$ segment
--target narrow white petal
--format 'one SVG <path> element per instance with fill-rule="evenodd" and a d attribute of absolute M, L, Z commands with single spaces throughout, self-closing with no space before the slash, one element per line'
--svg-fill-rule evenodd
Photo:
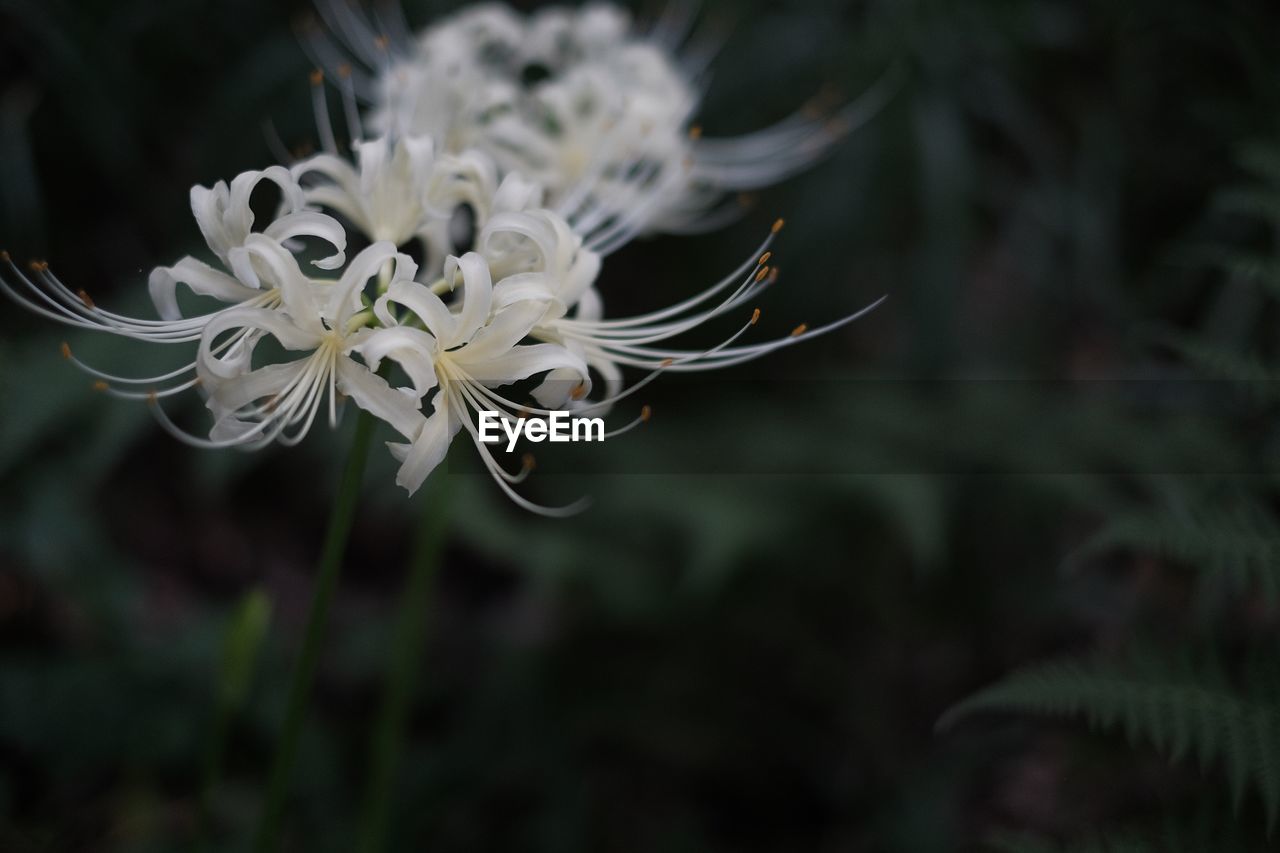
<path fill-rule="evenodd" d="M 337 387 L 360 407 L 387 423 L 411 441 L 416 438 L 425 420 L 419 408 L 417 399 L 399 390 L 393 388 L 383 379 L 346 356 L 338 356 L 336 360 Z"/>

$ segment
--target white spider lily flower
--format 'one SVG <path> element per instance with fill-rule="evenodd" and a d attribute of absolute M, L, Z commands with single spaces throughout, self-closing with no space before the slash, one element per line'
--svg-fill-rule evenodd
<path fill-rule="evenodd" d="M 341 215 L 372 241 L 389 241 L 398 247 L 423 234 L 430 219 L 448 217 L 432 205 L 428 193 L 435 165 L 435 148 L 431 137 L 411 136 L 395 139 L 385 136 L 355 144 L 356 163 L 337 155 L 320 153 L 292 166 L 292 177 L 304 185 L 300 195 L 308 205 L 327 208 Z"/>
<path fill-rule="evenodd" d="M 883 106 L 897 83 L 890 74 L 858 100 L 834 110 L 814 102 L 774 126 L 738 137 L 705 139 L 693 121 L 703 96 L 703 71 L 715 51 L 688 37 L 694 15 L 680 3 L 647 33 L 634 26 L 626 12 L 611 4 L 591 4 L 580 9 L 554 7 L 524 16 L 496 2 L 472 7 L 442 19 L 413 38 L 401 34 L 394 45 L 367 18 L 341 0 L 319 0 L 335 34 L 370 70 L 361 74 L 364 96 L 374 104 L 371 121 L 377 129 L 433 135 L 447 152 L 477 147 L 493 155 L 504 172 L 520 171 L 545 187 L 548 205 L 573 224 L 592 247 L 605 255 L 637 236 L 655 232 L 688 233 L 721 226 L 739 215 L 740 205 L 724 198 L 772 184 L 810 165 Z M 350 68 L 339 47 L 318 37 L 312 40 L 313 51 L 322 64 Z"/>
<path fill-rule="evenodd" d="M 483 255 L 498 283 L 495 297 L 498 308 L 526 298 L 526 289 L 532 287 L 534 293 L 544 293 L 548 296 L 547 312 L 559 317 L 575 305 L 596 281 L 602 264 L 599 254 L 586 247 L 581 236 L 574 232 L 566 221 L 550 210 L 541 209 L 503 208 L 493 215 L 480 231 L 476 241 L 477 250 Z"/>
<path fill-rule="evenodd" d="M 417 265 L 388 242 L 374 243 L 351 260 L 338 282 L 319 282 L 306 277 L 291 254 L 271 240 L 250 238 L 245 248 L 268 269 L 281 299 L 280 310 L 243 306 L 218 315 L 204 330 L 197 358 L 198 369 L 215 422 L 207 440 L 178 429 L 158 405 L 154 407 L 161 424 L 177 438 L 194 446 L 259 448 L 274 441 L 294 445 L 306 435 L 326 401 L 330 425 L 336 425 L 338 394 L 343 394 L 411 440 L 417 436 L 425 420 L 412 393 L 399 390 L 350 355 L 369 331 L 364 326 L 373 318 L 361 309 L 361 296 L 368 281 L 381 275 L 393 283 L 413 278 Z M 286 351 L 303 354 L 291 360 L 253 368 L 251 362 L 255 346 L 269 335 Z"/>
<path fill-rule="evenodd" d="M 385 358 L 399 363 L 412 382 L 414 394 L 421 400 L 434 390 L 433 411 L 413 442 L 388 445 L 402 464 L 396 482 L 413 494 L 443 459 L 454 436 L 465 428 L 486 467 L 503 491 L 521 507 L 545 514 L 558 515 L 579 511 L 580 505 L 552 509 L 532 503 L 511 488 L 528 474 L 528 465 L 518 474 L 510 474 L 495 460 L 487 445 L 480 441 L 474 413 L 483 410 L 515 411 L 525 408 L 494 390 L 536 375 L 573 376 L 569 383 L 545 380 L 533 394 L 543 404 L 563 403 L 573 388 L 589 384 L 587 365 L 563 347 L 550 344 L 520 344 L 544 312 L 551 295 L 525 289 L 526 298 L 493 312 L 494 287 L 488 263 L 475 252 L 447 259 L 444 278 L 452 285 L 462 280 L 461 309 L 455 313 L 429 288 L 407 279 L 393 282 L 372 309 L 384 327 L 368 331 L 354 347 L 374 371 Z"/>
<path fill-rule="evenodd" d="M 580 58 L 600 56 L 618 47 L 626 41 L 631 22 L 627 13 L 619 7 L 610 4 L 596 3 L 573 9 L 566 7 L 549 7 L 537 10 L 530 15 L 522 38 L 522 50 L 526 60 L 537 58 L 551 68 L 563 67 Z"/>
<path fill-rule="evenodd" d="M 608 408 L 615 400 L 632 392 L 665 371 L 689 372 L 731 367 L 842 328 L 877 307 L 884 297 L 843 318 L 813 329 L 801 323 L 787 337 L 751 344 L 735 345 L 736 341 L 760 319 L 760 308 L 753 309 L 748 323 L 720 344 L 705 350 L 669 347 L 667 341 L 697 329 L 708 321 L 749 304 L 777 280 L 777 267 L 770 267 L 771 245 L 784 223 L 779 219 L 755 252 L 732 273 L 692 297 L 662 309 L 630 317 L 607 320 L 603 318 L 603 303 L 597 288 L 589 286 L 567 305 L 575 311 L 547 311 L 529 333 L 532 338 L 561 345 L 581 358 L 604 380 L 605 396 L 600 400 L 592 400 L 584 394 L 577 396 L 577 408 L 597 411 Z M 622 391 L 622 370 L 626 366 L 651 371 L 641 381 Z M 547 254 L 557 251 L 555 242 L 546 242 L 548 233 L 523 232 Z"/>
<path fill-rule="evenodd" d="M 457 214 L 466 207 L 472 216 L 471 228 L 480 229 L 495 213 L 540 206 L 543 194 L 540 185 L 512 172 L 500 181 L 497 165 L 491 157 L 479 151 L 437 155 L 431 137 L 415 136 L 395 138 L 387 134 L 355 145 L 355 162 L 337 154 L 321 153 L 295 164 L 290 172 L 302 185 L 302 202 L 338 214 L 372 241 L 388 241 L 402 248 L 415 241 L 421 244 L 425 261 L 419 272 L 424 281 L 439 279 L 446 256 L 455 255 L 471 238 Z"/>
<path fill-rule="evenodd" d="M 245 172 L 228 183 L 220 181 L 211 188 L 195 186 L 190 192 L 193 214 L 209 248 L 223 266 L 223 270 L 188 255 L 169 267 L 156 267 L 149 276 L 148 288 L 160 319 L 136 318 L 102 309 L 84 290 L 72 291 L 42 262 L 30 263 L 31 276 L 23 273 L 5 252 L 1 259 L 22 290 L 15 289 L 6 276 L 0 275 L 0 288 L 19 304 L 40 315 L 77 328 L 99 331 L 150 343 L 189 344 L 200 339 L 206 326 L 216 317 L 241 305 L 272 310 L 280 304 L 280 294 L 263 276 L 268 271 L 245 246 L 253 241 L 265 241 L 274 245 L 302 238 L 317 238 L 335 251 L 312 264 L 328 270 L 345 262 L 346 235 L 340 224 L 330 216 L 304 209 L 301 188 L 284 167 L 275 166 L 264 170 Z M 144 397 L 148 392 L 118 390 L 114 386 L 158 387 L 177 380 L 177 384 L 158 393 L 165 396 L 194 386 L 195 362 L 157 376 L 127 377 L 112 375 L 81 362 L 64 343 L 63 355 L 96 379 L 95 387 L 129 397 Z M 253 231 L 254 215 L 249 202 L 256 187 L 265 180 L 277 184 L 283 195 L 282 211 L 261 231 Z M 177 299 L 179 284 L 195 295 L 226 303 L 223 307 L 184 318 Z"/>
<path fill-rule="evenodd" d="M 264 181 L 275 183 L 282 193 L 281 212 L 261 233 L 280 242 L 300 236 L 318 236 L 338 249 L 332 256 L 313 262 L 322 269 L 336 269 L 345 262 L 345 233 L 332 218 L 305 208 L 306 202 L 302 188 L 289 170 L 281 166 L 271 166 L 264 170 L 245 172 L 233 179 L 229 185 L 220 180 L 211 188 L 193 186 L 190 193 L 192 211 L 209 248 L 242 282 L 257 289 L 256 275 L 243 244 L 253 231 L 255 216 L 250 205 L 251 196 L 258 185 Z M 169 281 L 152 286 L 153 295 L 158 289 L 162 295 L 156 300 L 168 306 L 173 302 Z"/>
<path fill-rule="evenodd" d="M 493 147 L 487 144 L 486 127 L 491 121 L 512 111 L 520 98 L 519 86 L 511 81 L 493 78 L 475 66 L 475 58 L 467 53 L 465 47 L 442 40 L 429 54 L 430 60 L 393 66 L 379 83 L 380 93 L 373 101 L 388 107 L 375 109 L 369 116 L 369 124 L 377 132 L 425 134 L 439 140 L 442 151 L 454 153 L 477 147 L 493 152 Z"/>

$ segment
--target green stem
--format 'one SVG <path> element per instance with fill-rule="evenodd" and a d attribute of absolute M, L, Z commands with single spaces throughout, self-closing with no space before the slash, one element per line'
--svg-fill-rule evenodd
<path fill-rule="evenodd" d="M 258 853 L 268 853 L 276 848 L 285 800 L 294 763 L 305 710 L 316 671 L 332 598 L 336 588 L 343 557 L 358 501 L 360 486 L 368 456 L 375 420 L 369 413 L 361 410 L 353 440 L 330 515 L 311 604 L 309 609 L 302 650 L 291 681 L 286 715 L 270 777 L 266 799 L 259 820 L 253 848 Z"/>
<path fill-rule="evenodd" d="M 406 585 L 401 597 L 395 631 L 393 656 L 388 667 L 386 688 L 370 743 L 370 772 L 362 814 L 360 839 L 356 849 L 361 853 L 380 853 L 385 847 L 395 776 L 416 676 L 419 672 L 434 577 L 439 566 L 446 525 L 445 473 L 438 470 L 425 487 L 422 502 L 424 515 L 418 527 Z"/>

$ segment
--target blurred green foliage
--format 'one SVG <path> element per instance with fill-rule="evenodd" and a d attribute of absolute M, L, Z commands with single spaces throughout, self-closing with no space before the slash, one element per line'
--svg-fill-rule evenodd
<path fill-rule="evenodd" d="M 983 717 L 934 734 L 943 712 L 1008 672 L 1047 659 L 1088 657 L 1112 672 L 1137 645 L 1170 659 L 1190 645 L 1236 689 L 1277 628 L 1273 394 L 1277 276 L 1275 187 L 1266 182 L 1280 130 L 1280 9 L 1270 2 L 815 0 L 787 4 L 706 2 L 704 19 L 734 25 L 711 80 L 702 123 L 708 135 L 741 131 L 780 117 L 827 84 L 852 96 L 901 62 L 908 80 L 890 105 L 814 170 L 763 194 L 740 222 L 712 236 L 638 242 L 607 261 L 602 286 L 611 312 L 651 308 L 731 269 L 779 214 L 789 221 L 774 254 L 784 275 L 760 306 L 773 333 L 841 314 L 888 293 L 886 305 L 840 334 L 716 378 L 654 385 L 654 423 L 604 447 L 541 460 L 530 489 L 544 501 L 593 494 L 593 510 L 563 523 L 524 515 L 455 455 L 450 526 L 393 811 L 394 850 L 882 850 L 1029 849 L 1167 849 L 1170 836 L 1267 850 L 1265 798 L 1247 797 L 1236 815 L 1218 766 L 1169 765 L 1158 748 L 1019 717 Z M 238 698 L 209 815 L 218 849 L 241 850 L 253 825 L 304 614 L 321 529 L 350 427 L 258 456 L 188 451 L 159 433 L 144 408 L 99 396 L 57 355 L 59 331 L 6 306 L 0 329 L 0 850 L 191 850 L 197 841 L 205 763 L 219 702 Z M 0 240 L 17 257 L 47 257 L 63 279 L 124 310 L 143 307 L 146 271 L 199 248 L 186 190 L 269 162 L 265 120 L 293 147 L 308 138 L 307 62 L 292 29 L 307 3 L 6 0 L 0 7 Z M 418 507 L 393 486 L 393 464 L 379 449 L 370 468 L 287 819 L 291 850 L 349 850 L 368 766 L 367 746 Z M 74 334 L 67 339 L 87 361 L 128 370 L 140 348 Z M 272 614 L 262 648 L 244 633 L 264 630 L 241 602 L 261 588 Z M 447 8 L 410 5 L 415 24 Z"/>

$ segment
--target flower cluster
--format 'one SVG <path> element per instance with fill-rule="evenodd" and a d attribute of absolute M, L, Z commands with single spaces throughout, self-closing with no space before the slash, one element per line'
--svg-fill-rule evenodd
<path fill-rule="evenodd" d="M 740 193 L 772 184 L 806 167 L 882 106 L 896 85 L 892 73 L 857 100 L 837 110 L 826 110 L 821 96 L 778 124 L 737 138 L 706 138 L 693 120 L 700 103 L 707 69 L 720 39 L 714 34 L 694 32 L 691 4 L 676 3 L 645 33 L 633 25 L 626 12 L 610 4 L 546 8 L 526 17 L 499 3 L 481 3 L 454 14 L 410 37 L 402 27 L 376 25 L 344 0 L 319 0 L 332 35 L 316 28 L 307 40 L 314 58 L 341 82 L 349 103 L 359 95 L 374 105 L 368 122 L 375 131 L 430 135 L 447 151 L 484 150 L 506 172 L 517 172 L 543 186 L 547 206 L 561 215 L 597 250 L 607 254 L 638 235 L 654 232 L 685 233 L 709 230 L 738 216 Z M 319 124 L 330 126 L 323 104 L 317 105 Z"/>
<path fill-rule="evenodd" d="M 184 345 L 191 353 L 186 365 L 154 376 L 117 376 L 84 363 L 64 344 L 62 353 L 109 395 L 149 401 L 164 429 L 194 446 L 251 448 L 300 442 L 323 411 L 332 427 L 346 399 L 385 422 L 399 435 L 388 447 L 401 466 L 396 481 L 411 493 L 422 485 L 459 433 L 466 433 L 499 486 L 520 506 L 551 515 L 575 510 L 537 506 L 514 490 L 532 468 L 529 456 L 514 474 L 478 439 L 478 412 L 497 412 L 504 419 L 551 417 L 557 411 L 604 414 L 662 373 L 731 366 L 838 328 L 864 312 L 767 342 L 739 343 L 761 316 L 750 302 L 776 279 L 770 249 L 781 220 L 737 270 L 677 304 L 637 316 L 606 319 L 598 284 L 604 254 L 644 232 L 686 230 L 719 218 L 708 206 L 724 191 L 767 182 L 801 166 L 830 143 L 832 128 L 797 120 L 737 141 L 701 140 L 687 125 L 697 105 L 691 66 L 676 61 L 668 34 L 635 35 L 623 13 L 609 6 L 550 10 L 525 18 L 497 4 L 475 7 L 428 29 L 396 50 L 358 12 L 336 2 L 323 8 L 369 68 L 340 63 L 329 76 L 340 92 L 349 142 L 338 145 L 320 70 L 312 78 L 322 153 L 191 190 L 191 207 L 213 262 L 187 257 L 150 273 L 149 290 L 158 317 L 135 318 L 103 310 L 82 290 L 71 290 L 41 261 L 22 271 L 5 253 L 5 293 L 46 318 L 151 343 Z M 188 433 L 166 414 L 165 398 L 196 389 L 214 421 L 207 436 Z M 741 311 L 741 329 L 710 348 L 676 347 L 669 342 L 716 317 Z M 273 184 L 281 200 L 271 221 L 258 224 L 251 202 L 262 185 Z M 645 406 L 612 436 L 648 420 Z M 644 372 L 628 385 L 625 368 Z M 372 99 L 362 117 L 360 96 Z"/>

